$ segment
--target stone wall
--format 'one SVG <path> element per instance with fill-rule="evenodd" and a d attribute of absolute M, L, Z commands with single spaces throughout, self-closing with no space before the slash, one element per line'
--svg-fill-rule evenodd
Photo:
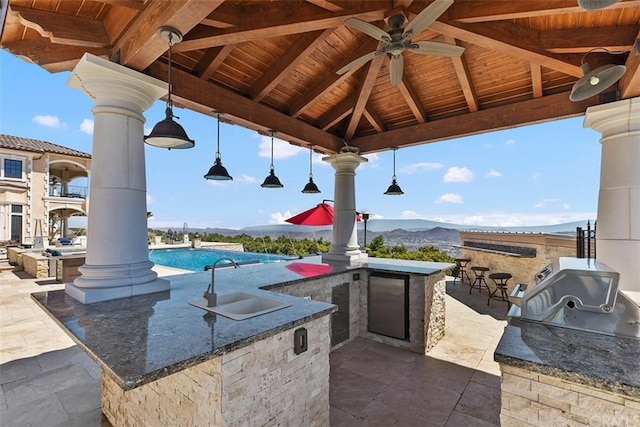
<path fill-rule="evenodd" d="M 364 272 L 361 284 L 361 293 L 364 297 L 360 301 L 360 316 L 359 335 L 368 339 L 423 354 L 429 350 L 444 336 L 445 318 L 445 302 L 446 284 L 444 271 L 430 276 L 416 275 L 409 275 L 409 341 L 368 332 L 368 301 L 366 297 L 368 284 L 368 272 Z"/>
<path fill-rule="evenodd" d="M 533 284 L 535 274 L 547 265 L 561 257 L 576 257 L 576 251 L 575 236 L 535 233 L 460 232 L 460 240 L 462 245 L 459 257 L 471 259 L 465 269 L 473 282 L 475 278 L 470 268 L 474 266 L 482 266 L 491 268 L 487 274 L 498 272 L 510 273 L 513 277 L 508 283 L 510 292 L 516 283 L 524 283 Z M 515 248 L 530 248 L 535 251 L 535 256 L 522 256 L 514 249 L 513 253 L 475 248 L 465 246 L 464 242 L 472 242 L 490 245 L 497 245 L 507 249 L 511 246 Z M 487 277 L 487 283 L 491 281 Z"/>
<path fill-rule="evenodd" d="M 502 396 L 501 425 L 505 427 L 542 426 L 611 426 L 630 427 L 640 425 L 640 399 L 596 388 L 506 365 L 501 364 L 502 378 Z"/>
<path fill-rule="evenodd" d="M 298 355 L 294 353 L 294 332 L 297 328 L 285 331 L 208 361 L 131 390 L 125 391 L 103 371 L 102 410 L 113 426 L 182 426 L 249 426 L 284 425 L 329 426 L 329 315 L 301 325 L 308 331 L 308 350 Z"/>
<path fill-rule="evenodd" d="M 359 336 L 361 283 L 363 275 L 361 270 L 354 270 L 349 272 L 327 277 L 317 280 L 309 280 L 292 284 L 287 286 L 270 287 L 269 290 L 303 298 L 307 298 L 328 303 L 332 303 L 332 288 L 345 283 L 349 283 L 349 313 L 350 317 L 349 324 L 349 338 L 335 346 L 333 349 L 339 348 Z M 359 274 L 360 280 L 354 280 L 354 273 Z"/>
<path fill-rule="evenodd" d="M 20 258 L 21 258 L 22 267 L 24 271 L 32 277 L 37 278 L 46 278 L 52 275 L 49 270 L 50 264 L 50 258 L 42 255 L 38 253 L 22 253 Z"/>

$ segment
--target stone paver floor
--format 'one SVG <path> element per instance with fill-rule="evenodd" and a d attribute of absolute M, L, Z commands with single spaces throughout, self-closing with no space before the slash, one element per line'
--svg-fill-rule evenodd
<path fill-rule="evenodd" d="M 453 286 L 448 282 L 446 336 L 429 354 L 425 356 L 359 338 L 331 354 L 330 398 L 332 427 L 351 426 L 499 426 L 500 398 L 500 376 L 498 364 L 493 361 L 493 353 L 505 326 L 506 303 L 492 301 L 490 308 L 486 304 L 486 293 L 468 296 L 468 284 Z M 76 426 L 81 427 L 110 426 L 100 409 L 100 369 L 30 298 L 30 293 L 63 288 L 52 279 L 34 279 L 26 277 L 20 272 L 2 271 L 0 277 L 0 423 L 3 427 L 16 426 Z M 176 270 L 155 266 L 160 275 L 175 274 Z"/>

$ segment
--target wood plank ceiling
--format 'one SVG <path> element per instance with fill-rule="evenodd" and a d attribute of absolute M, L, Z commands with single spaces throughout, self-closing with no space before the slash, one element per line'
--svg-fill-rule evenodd
<path fill-rule="evenodd" d="M 401 11 L 410 21 L 433 1 L 412 0 L 378 1 L 302 0 L 273 1 L 259 0 L 10 0 L 1 2 L 1 48 L 53 72 L 70 71 L 86 51 L 167 81 L 167 43 L 156 34 L 160 26 L 172 26 L 184 34 L 184 40 L 172 48 L 174 103 L 212 117 L 215 111 L 223 112 L 225 120 L 261 132 L 275 129 L 278 138 L 300 145 L 313 144 L 316 150 L 334 154 L 346 143 L 365 153 L 446 139 L 583 114 L 587 107 L 603 102 L 640 96 L 640 0 L 622 0 L 604 9 L 586 12 L 573 0 L 457 0 L 424 31 L 413 37 L 413 41 L 436 41 L 464 47 L 462 57 L 441 57 L 404 52 L 404 73 L 398 85 L 391 85 L 387 53 L 339 75 L 335 72 L 354 59 L 379 48 L 379 42 L 344 23 L 354 17 L 388 31 L 385 19 Z M 581 62 L 588 51 L 587 61 L 593 69 L 605 64 L 624 64 L 628 71 L 604 96 L 594 96 L 578 103 L 568 100 L 572 86 L 582 75 Z M 598 47 L 621 53 L 614 55 Z"/>

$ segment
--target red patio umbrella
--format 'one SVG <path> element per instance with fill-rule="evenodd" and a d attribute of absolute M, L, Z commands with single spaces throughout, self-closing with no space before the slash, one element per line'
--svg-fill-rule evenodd
<path fill-rule="evenodd" d="M 323 202 L 312 208 L 302 212 L 284 221 L 297 225 L 320 226 L 333 224 L 334 210 L 332 206 L 326 203 L 327 200 L 323 200 Z M 361 221 L 360 215 L 356 215 L 356 221 Z"/>
<path fill-rule="evenodd" d="M 312 208 L 302 212 L 284 221 L 298 225 L 320 226 L 325 225 L 333 225 L 334 212 L 333 207 L 323 201 L 323 202 Z"/>
<path fill-rule="evenodd" d="M 313 277 L 329 273 L 331 272 L 331 266 L 323 264 L 316 264 L 300 262 L 293 262 L 284 266 L 291 271 L 296 273 L 306 278 Z"/>

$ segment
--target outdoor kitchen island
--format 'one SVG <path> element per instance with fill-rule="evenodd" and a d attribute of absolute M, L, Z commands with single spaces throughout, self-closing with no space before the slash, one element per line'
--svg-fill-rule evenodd
<path fill-rule="evenodd" d="M 234 292 L 244 292 L 291 304 L 284 308 L 239 322 L 190 305 L 190 301 L 201 298 L 210 281 L 211 271 L 168 276 L 172 287 L 167 291 L 85 305 L 78 302 L 62 291 L 36 293 L 31 296 L 102 367 L 102 411 L 113 425 L 262 425 L 272 422 L 291 425 L 329 426 L 329 352 L 338 344 L 332 343 L 331 323 L 337 307 L 329 302 L 333 287 L 346 284 L 349 290 L 348 306 L 340 309 L 349 312 L 347 337 L 339 345 L 359 336 L 364 326 L 366 338 L 366 315 L 360 313 L 360 306 L 366 307 L 366 279 L 370 271 L 384 271 L 407 274 L 410 285 L 412 311 L 411 318 L 419 335 L 401 343 L 416 342 L 433 345 L 444 328 L 444 272 L 451 264 L 376 259 L 370 266 L 334 267 L 321 263 L 319 256 L 293 261 L 219 269 L 215 273 L 215 290 L 219 296 Z M 421 322 L 412 320 L 419 315 Z"/>

